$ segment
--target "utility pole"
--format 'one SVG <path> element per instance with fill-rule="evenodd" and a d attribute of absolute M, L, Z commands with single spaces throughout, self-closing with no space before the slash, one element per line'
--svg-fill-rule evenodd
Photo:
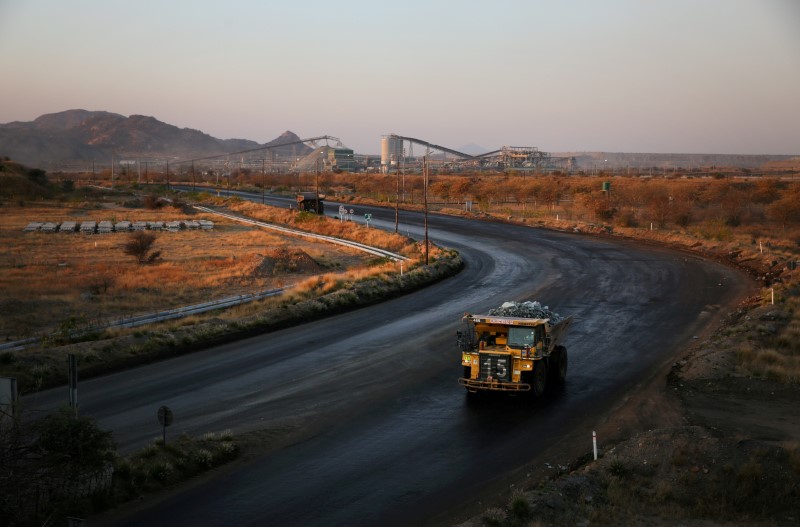
<path fill-rule="evenodd" d="M 115 180 L 114 167 L 115 161 L 114 157 L 114 153 L 112 150 L 112 154 L 111 173 L 111 185 L 112 191 L 114 188 L 114 178 Z"/>
<path fill-rule="evenodd" d="M 401 169 L 402 177 L 401 175 L 402 183 L 401 185 L 402 189 L 402 200 L 404 204 L 405 202 L 405 160 L 406 156 L 405 155 L 405 149 L 403 146 L 402 151 L 402 165 Z M 411 145 L 409 142 L 409 146 L 411 149 Z"/>
<path fill-rule="evenodd" d="M 77 362 L 77 356 L 73 354 L 68 354 L 68 373 L 69 395 L 69 406 L 77 416 L 78 410 L 78 398 L 77 385 L 78 381 Z"/>
<path fill-rule="evenodd" d="M 169 165 L 169 161 L 167 161 L 166 164 L 166 168 L 167 184 L 167 188 L 169 191 L 170 187 L 170 176 Z"/>
<path fill-rule="evenodd" d="M 320 159 L 318 156 L 315 161 L 315 212 L 319 215 L 319 173 L 320 169 L 319 168 L 319 163 Z M 320 156 L 322 155 L 322 151 L 320 151 Z"/>
<path fill-rule="evenodd" d="M 396 166 L 396 190 L 395 213 L 395 233 L 399 233 L 399 210 L 400 188 L 400 164 L 398 159 Z"/>
<path fill-rule="evenodd" d="M 193 159 L 191 163 L 192 178 L 193 188 L 192 186 L 193 193 L 196 189 L 195 174 L 194 167 L 194 163 Z"/>
<path fill-rule="evenodd" d="M 424 211 L 424 230 L 425 252 L 425 265 L 429 265 L 429 248 L 428 225 L 428 180 L 429 176 L 428 155 L 427 152 L 423 159 L 423 189 Z"/>
<path fill-rule="evenodd" d="M 262 158 L 262 205 L 266 204 L 265 203 L 265 158 Z"/>

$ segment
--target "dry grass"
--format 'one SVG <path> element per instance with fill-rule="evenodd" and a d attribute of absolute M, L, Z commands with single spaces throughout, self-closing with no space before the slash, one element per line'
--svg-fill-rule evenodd
<path fill-rule="evenodd" d="M 77 355 L 83 374 L 89 376 L 200 349 L 212 342 L 222 342 L 258 332 L 266 332 L 364 306 L 418 288 L 451 275 L 461 267 L 457 253 L 441 251 L 432 266 L 418 266 L 409 270 L 401 277 L 398 269 L 392 265 L 380 263 L 362 271 L 326 274 L 309 279 L 287 294 L 200 316 L 194 316 L 142 328 L 108 330 L 95 335 L 84 335 L 80 342 L 52 347 L 0 354 L 0 372 L 17 378 L 22 390 L 26 392 L 63 382 L 63 354 L 70 353 Z"/>
<path fill-rule="evenodd" d="M 715 437 L 697 426 L 648 431 L 618 445 L 599 460 L 560 478 L 542 481 L 536 487 L 523 492 L 515 491 L 506 508 L 493 508 L 463 526 L 486 525 L 508 526 L 527 525 L 534 519 L 544 525 L 558 526 L 591 525 L 706 525 L 714 524 L 751 525 L 792 525 L 798 489 L 794 458 L 798 457 L 796 444 L 783 448 L 753 441 L 747 442 Z"/>
<path fill-rule="evenodd" d="M 354 222 L 342 222 L 308 213 L 299 213 L 295 210 L 272 207 L 266 207 L 249 201 L 223 200 L 214 197 L 212 201 L 218 204 L 224 204 L 230 209 L 240 214 L 253 218 L 272 223 L 291 226 L 300 229 L 345 239 L 355 240 L 361 243 L 397 252 L 409 251 L 410 240 L 402 235 L 387 232 L 379 229 L 370 228 Z"/>
<path fill-rule="evenodd" d="M 33 335 L 45 336 L 43 347 L 0 354 L 0 373 L 16 377 L 24 392 L 64 382 L 60 370 L 65 352 L 77 354 L 84 375 L 96 374 L 175 355 L 255 332 L 264 332 L 365 305 L 423 286 L 458 271 L 462 262 L 456 253 L 431 247 L 431 267 L 421 266 L 422 246 L 405 238 L 354 224 L 344 225 L 307 213 L 227 201 L 245 213 L 278 223 L 285 222 L 308 231 L 338 234 L 386 247 L 410 255 L 401 278 L 398 264 L 338 245 L 315 242 L 210 216 L 217 226 L 213 231 L 160 232 L 154 248 L 162 252 L 162 258 L 152 265 L 141 265 L 122 252 L 126 234 L 99 235 L 24 233 L 21 229 L 31 221 L 59 221 L 68 216 L 94 220 L 181 219 L 188 213 L 171 208 L 149 211 L 130 209 L 110 200 L 131 199 L 115 195 L 98 205 L 57 203 L 1 208 L 0 240 L 7 249 L 0 256 L 0 331 L 7 339 Z M 113 329 L 74 336 L 73 330 L 116 318 L 200 302 L 218 297 L 297 284 L 287 294 L 204 315 L 192 316 L 144 328 Z"/>
<path fill-rule="evenodd" d="M 728 344 L 743 375 L 753 375 L 784 383 L 800 383 L 800 301 L 799 271 L 788 270 L 788 262 L 800 262 L 800 187 L 796 182 L 763 179 L 748 181 L 721 180 L 706 178 L 685 179 L 603 178 L 611 180 L 612 190 L 609 197 L 600 191 L 601 179 L 577 176 L 563 177 L 539 176 L 527 178 L 501 175 L 439 176 L 431 184 L 433 208 L 445 213 L 508 221 L 559 230 L 625 237 L 689 249 L 702 255 L 744 269 L 763 284 L 761 306 L 771 305 L 773 287 L 779 321 L 768 321 L 762 325 L 743 324 L 738 331 L 744 332 L 744 340 Z M 474 200 L 472 212 L 464 212 L 463 200 L 467 196 Z M 782 217 L 775 211 L 778 204 L 788 204 L 790 212 Z M 387 178 L 383 192 L 387 193 L 391 182 Z M 408 208 L 420 208 L 416 205 L 405 204 Z"/>
<path fill-rule="evenodd" d="M 210 216 L 217 226 L 213 231 L 184 230 L 178 233 L 160 232 L 154 247 L 162 252 L 161 259 L 152 265 L 139 265 L 122 251 L 128 235 L 121 233 L 100 235 L 24 233 L 22 229 L 30 221 L 62 221 L 66 219 L 121 221 L 184 219 L 187 215 L 175 209 L 144 211 L 106 203 L 99 210 L 90 205 L 72 206 L 0 207 L 0 337 L 13 339 L 53 330 L 66 323 L 84 323 L 205 301 L 216 297 L 277 287 L 303 279 L 304 271 L 267 274 L 255 272 L 262 260 L 279 249 L 290 251 L 302 249 L 323 268 L 344 269 L 365 264 L 369 259 L 349 249 L 323 244 L 312 243 Z M 199 214 L 192 219 L 207 217 Z"/>
<path fill-rule="evenodd" d="M 736 355 L 741 367 L 755 375 L 783 383 L 800 383 L 800 299 L 796 296 L 787 297 L 784 303 L 775 308 L 770 304 L 766 309 L 768 313 L 763 314 L 755 321 L 743 325 L 739 333 L 746 340 L 738 346 Z"/>

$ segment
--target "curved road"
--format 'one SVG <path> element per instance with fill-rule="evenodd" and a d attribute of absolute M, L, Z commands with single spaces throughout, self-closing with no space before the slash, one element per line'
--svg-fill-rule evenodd
<path fill-rule="evenodd" d="M 168 435 L 232 429 L 237 432 L 260 430 L 265 443 L 290 432 L 295 442 L 112 522 L 118 525 L 418 525 L 445 511 L 455 511 L 494 480 L 534 458 L 538 452 L 571 433 L 578 424 L 590 427 L 634 386 L 667 361 L 725 307 L 743 296 L 752 285 L 744 276 L 724 266 L 665 249 L 641 247 L 621 241 L 435 215 L 429 216 L 432 241 L 461 251 L 467 266 L 461 274 L 417 293 L 354 312 L 80 383 L 81 413 L 95 416 L 102 426 L 113 430 L 123 452 L 160 436 L 155 410 L 164 403 L 174 410 L 175 422 Z M 461 370 L 455 337 L 463 312 L 481 313 L 508 300 L 536 299 L 575 320 L 565 342 L 570 351 L 570 369 L 565 387 L 537 402 L 504 398 L 468 406 L 463 389 L 455 382 Z M 394 211 L 355 206 L 358 213 L 373 212 L 373 224 L 393 230 Z M 67 397 L 65 388 L 32 396 L 41 407 L 52 407 Z M 402 231 L 421 238 L 421 215 L 402 212 Z"/>

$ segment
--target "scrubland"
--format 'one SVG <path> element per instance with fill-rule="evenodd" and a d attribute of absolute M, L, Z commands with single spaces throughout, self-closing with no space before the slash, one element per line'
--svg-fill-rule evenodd
<path fill-rule="evenodd" d="M 465 525 L 795 525 L 800 517 L 800 323 L 800 288 L 793 262 L 800 262 L 800 182 L 775 178 L 739 179 L 694 176 L 677 171 L 669 178 L 630 178 L 608 173 L 600 177 L 508 174 L 434 175 L 428 198 L 433 211 L 486 220 L 512 222 L 597 236 L 623 237 L 672 246 L 735 266 L 750 274 L 756 285 L 753 295 L 731 310 L 714 331 L 695 340 L 656 381 L 633 391 L 612 415 L 599 418 L 600 458 L 593 462 L 587 443 L 570 436 L 539 454 L 552 461 L 545 467 L 524 463 L 509 481 L 512 490 L 496 494 L 484 511 L 471 518 L 453 518 Z M 298 281 L 299 286 L 283 300 L 270 299 L 217 314 L 213 319 L 187 319 L 144 330 L 124 331 L 81 344 L 85 364 L 103 365 L 111 338 L 132 364 L 140 356 L 153 356 L 154 350 L 174 350 L 233 331 L 265 330 L 270 328 L 263 315 L 281 305 L 288 319 L 350 308 L 355 297 L 377 302 L 395 289 L 398 278 L 390 263 L 373 261 L 356 266 L 329 261 L 322 272 Z M 419 175 L 405 175 L 402 195 L 396 195 L 396 176 L 327 174 L 321 178 L 324 192 L 340 201 L 374 203 L 420 210 L 423 183 Z M 235 201 L 215 202 L 244 214 L 301 228 L 344 229 L 347 225 L 304 216 Z M 245 286 L 231 256 L 218 256 L 220 272 L 202 271 L 214 285 L 208 289 Z M 269 176 L 271 191 L 291 193 L 312 180 L 307 177 Z M 392 237 L 366 241 L 418 258 L 420 247 Z M 245 229 L 223 224 L 219 230 L 251 248 L 262 243 Z M 439 266 L 420 267 L 407 278 L 418 286 L 438 277 Z M 32 385 L 51 374 L 48 363 L 25 363 Z M 451 270 L 459 266 L 456 256 L 437 248 L 434 261 Z M 32 267 L 39 264 L 7 249 L 5 258 Z M 261 176 L 236 180 L 242 188 L 259 188 Z M 66 271 L 52 256 L 44 272 Z M 59 352 L 77 350 L 78 344 L 67 344 Z M 602 190 L 603 181 L 610 182 L 610 193 Z"/>
<path fill-rule="evenodd" d="M 457 270 L 461 263 L 456 254 L 433 247 L 430 253 L 434 264 L 428 268 L 421 264 L 422 251 L 419 244 L 403 236 L 311 214 L 203 194 L 192 196 L 206 205 L 305 231 L 352 239 L 407 255 L 405 275 L 401 281 L 399 264 L 345 247 L 271 231 L 198 212 L 174 193 L 170 202 L 136 189 L 108 190 L 87 187 L 37 196 L 26 178 L 15 178 L 5 188 L 17 189 L 26 199 L 8 199 L 0 208 L 0 335 L 7 341 L 40 336 L 42 344 L 27 350 L 13 350 L 0 353 L 0 372 L 17 378 L 23 392 L 62 382 L 63 357 L 67 352 L 77 355 L 84 376 L 116 369 L 200 348 L 204 343 L 270 329 L 371 303 L 438 279 Z M 102 234 L 23 232 L 29 221 L 165 221 L 208 219 L 216 223 L 213 230 L 147 231 L 157 236 L 152 250 L 160 252 L 157 260 L 143 265 L 123 250 L 131 234 L 122 232 Z M 96 329 L 106 322 L 227 297 L 277 288 L 288 288 L 284 294 L 231 308 L 137 329 Z"/>
<path fill-rule="evenodd" d="M 753 295 L 732 308 L 713 332 L 690 344 L 661 378 L 636 390 L 611 414 L 596 423 L 602 440 L 599 461 L 592 461 L 589 442 L 564 437 L 563 445 L 580 444 L 585 447 L 552 446 L 537 458 L 551 460 L 544 466 L 525 463 L 510 481 L 510 491 L 497 493 L 491 501 L 497 505 L 468 519 L 463 525 L 543 526 L 602 525 L 795 525 L 800 517 L 800 288 L 796 266 L 800 264 L 800 181 L 766 177 L 756 178 L 688 177 L 679 173 L 669 178 L 631 178 L 606 174 L 602 176 L 442 175 L 433 177 L 428 198 L 432 210 L 480 219 L 518 223 L 597 236 L 622 237 L 674 247 L 734 266 L 749 274 L 755 282 Z M 395 176 L 371 176 L 369 182 L 359 181 L 356 201 L 371 200 L 391 205 L 395 198 Z M 402 206 L 419 209 L 422 191 L 412 178 L 410 189 Z M 339 190 L 346 197 L 349 186 L 345 183 Z M 575 460 L 563 456 L 583 451 Z M 603 190 L 602 182 L 610 183 L 610 193 Z"/>

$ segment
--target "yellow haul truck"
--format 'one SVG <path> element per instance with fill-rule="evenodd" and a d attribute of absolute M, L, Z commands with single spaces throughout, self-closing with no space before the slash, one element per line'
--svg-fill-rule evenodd
<path fill-rule="evenodd" d="M 537 397 L 543 394 L 548 382 L 563 383 L 566 376 L 568 360 L 566 348 L 559 344 L 572 321 L 572 316 L 551 323 L 551 318 L 534 318 L 465 314 L 466 331 L 456 332 L 462 357 L 463 377 L 458 380 L 470 394 L 483 391 L 516 392 L 532 392 Z"/>

